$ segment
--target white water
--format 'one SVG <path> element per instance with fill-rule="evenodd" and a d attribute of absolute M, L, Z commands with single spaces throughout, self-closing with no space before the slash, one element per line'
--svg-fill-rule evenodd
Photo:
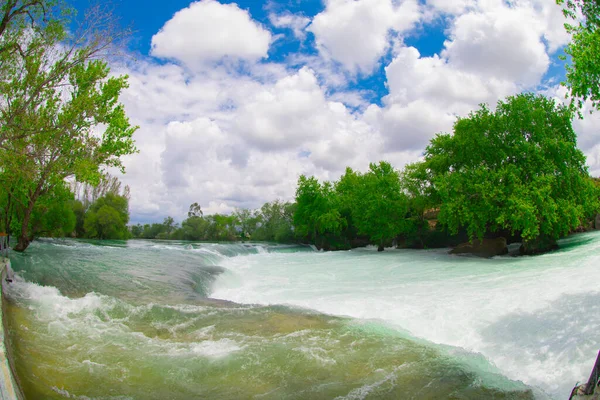
<path fill-rule="evenodd" d="M 270 304 L 286 304 L 314 309 L 328 314 L 378 320 L 425 340 L 481 354 L 498 367 L 506 376 L 540 388 L 555 398 L 566 398 L 574 384 L 587 378 L 600 346 L 600 234 L 594 233 L 568 239 L 577 241 L 592 239 L 589 243 L 537 257 L 501 257 L 489 260 L 450 256 L 444 251 L 421 251 L 397 250 L 378 253 L 371 249 L 337 253 L 255 254 L 225 259 L 221 265 L 230 271 L 218 279 L 213 289 L 212 297 L 243 303 Z"/>

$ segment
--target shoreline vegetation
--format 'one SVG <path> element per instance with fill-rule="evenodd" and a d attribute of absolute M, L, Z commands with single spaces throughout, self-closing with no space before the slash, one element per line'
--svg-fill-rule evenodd
<path fill-rule="evenodd" d="M 453 254 L 469 253 L 486 257 L 508 253 L 508 244 L 521 243 L 520 253 L 532 255 L 549 251 L 557 248 L 557 240 L 573 232 L 600 228 L 595 222 L 600 211 L 600 179 L 589 177 L 583 153 L 576 148 L 576 136 L 571 124 L 574 114 L 572 109 L 543 96 L 523 93 L 499 102 L 494 112 L 486 106 L 455 122 L 453 135 L 438 134 L 425 150 L 423 161 L 408 165 L 400 172 L 384 161 L 371 165 L 366 174 L 349 169 L 335 182 L 320 182 L 314 177 L 299 176 L 294 203 L 268 202 L 259 211 L 239 210 L 230 215 L 213 215 L 204 217 L 198 203 L 192 204 L 186 220 L 179 226 L 169 217 L 161 224 L 134 225 L 130 228 L 134 238 L 193 240 L 250 240 L 283 242 L 296 240 L 326 250 L 345 250 L 366 245 L 375 245 L 381 251 L 390 246 L 416 249 L 454 247 Z"/>
<path fill-rule="evenodd" d="M 17 240 L 13 250 L 23 252 L 35 238 L 66 236 L 97 239 L 113 239 L 248 240 L 309 243 L 325 250 L 344 250 L 373 243 L 381 252 L 387 246 L 415 248 L 455 247 L 455 253 L 468 252 L 486 256 L 505 253 L 509 243 L 521 243 L 521 254 L 536 254 L 555 249 L 557 240 L 573 232 L 600 226 L 600 180 L 589 176 L 584 155 L 577 147 L 571 120 L 580 115 L 586 101 L 594 108 L 600 108 L 600 52 L 594 52 L 600 33 L 600 8 L 595 1 L 558 1 L 568 21 L 565 25 L 573 39 L 564 49 L 569 58 L 566 68 L 567 105 L 542 95 L 523 93 L 499 101 L 493 109 L 484 104 L 465 117 L 457 118 L 452 133 L 437 134 L 423 152 L 423 159 L 399 171 L 386 161 L 371 164 L 365 173 L 348 168 L 339 180 L 321 182 L 315 177 L 299 176 L 294 202 L 272 201 L 255 210 L 237 210 L 230 215 L 203 215 L 200 204 L 191 204 L 187 218 L 179 225 L 169 216 L 161 223 L 129 226 L 129 189 L 104 172 L 114 166 L 124 172 L 122 157 L 138 152 L 132 136 L 138 127 L 131 125 L 118 96 L 127 88 L 127 76 L 111 76 L 109 63 L 130 32 L 117 29 L 112 15 L 97 7 L 89 10 L 80 21 L 64 1 L 36 1 L 25 4 L 12 0 L 1 6 L 0 36 L 0 93 L 6 101 L 0 104 L 0 230 Z M 68 29 L 75 21 L 80 30 Z"/>

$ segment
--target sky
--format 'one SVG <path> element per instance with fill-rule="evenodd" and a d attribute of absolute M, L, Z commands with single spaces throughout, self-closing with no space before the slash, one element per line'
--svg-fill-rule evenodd
<path fill-rule="evenodd" d="M 123 158 L 127 173 L 118 177 L 131 188 L 130 210 L 132 223 L 159 222 L 169 215 L 181 222 L 192 202 L 199 202 L 205 214 L 230 212 L 237 208 L 257 208 L 267 201 L 293 199 L 298 178 L 302 173 L 326 180 L 337 180 L 348 166 L 364 172 L 372 161 L 387 160 L 400 169 L 407 163 L 418 161 L 430 139 L 440 132 L 451 132 L 454 121 L 485 103 L 494 106 L 498 100 L 525 91 L 541 93 L 564 102 L 564 63 L 558 59 L 570 38 L 564 28 L 564 16 L 554 0 L 312 0 L 204 0 L 193 2 L 177 0 L 114 0 L 111 7 L 121 24 L 135 30 L 129 41 L 127 61 L 111 64 L 113 74 L 129 74 L 129 87 L 120 98 L 132 123 L 140 127 L 134 136 L 140 153 Z M 579 148 L 586 154 L 591 174 L 600 175 L 600 111 L 574 122 Z M 72 5 L 81 12 L 90 5 L 86 0 L 72 0 Z"/>

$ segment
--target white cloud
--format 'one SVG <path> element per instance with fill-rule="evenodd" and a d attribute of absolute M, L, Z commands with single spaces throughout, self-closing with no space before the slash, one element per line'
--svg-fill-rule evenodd
<path fill-rule="evenodd" d="M 317 46 L 321 54 L 343 64 L 351 73 L 359 73 L 370 74 L 382 57 L 390 47 L 390 30 L 402 33 L 413 27 L 420 17 L 419 6 L 417 0 L 404 0 L 397 6 L 390 0 L 327 0 L 326 9 L 315 17 L 308 29 L 315 35 Z"/>
<path fill-rule="evenodd" d="M 465 116 L 481 103 L 495 103 L 498 99 L 517 92 L 517 86 L 510 81 L 490 78 L 458 68 L 439 56 L 421 57 L 417 49 L 405 47 L 399 50 L 397 56 L 385 69 L 390 94 L 384 99 L 384 108 L 371 107 L 368 114 L 371 122 L 376 125 L 385 139 L 388 149 L 392 151 L 424 149 L 428 141 L 437 133 L 450 131 L 457 116 Z"/>
<path fill-rule="evenodd" d="M 435 14 L 443 14 L 458 15 L 464 13 L 466 10 L 475 6 L 477 0 L 451 0 L 453 1 L 445 0 L 427 0 L 426 3 L 429 8 L 433 9 Z"/>
<path fill-rule="evenodd" d="M 152 39 L 152 47 L 151 54 L 157 57 L 173 59 L 183 62 L 189 66 L 195 66 L 206 62 L 217 61 L 225 57 L 231 58 L 235 60 L 256 60 L 267 57 L 268 50 L 272 38 L 270 32 L 252 20 L 248 12 L 240 9 L 236 4 L 222 4 L 214 0 L 203 0 L 198 2 L 191 3 L 188 7 L 177 12 L 161 29 Z"/>
<path fill-rule="evenodd" d="M 590 101 L 586 101 L 581 111 L 583 119 L 575 118 L 573 122 L 573 127 L 577 135 L 577 145 L 583 151 L 587 158 L 587 165 L 589 166 L 592 176 L 600 177 L 600 111 L 595 111 Z M 542 94 L 552 97 L 558 102 L 566 103 L 570 101 L 565 98 L 567 92 L 566 88 L 559 86 L 553 86 Z"/>
<path fill-rule="evenodd" d="M 503 5 L 484 12 L 470 12 L 457 17 L 450 31 L 450 38 L 445 44 L 445 49 L 442 56 L 448 59 L 450 63 L 463 70 L 499 79 L 505 79 L 517 82 L 527 87 L 535 86 L 547 70 L 550 62 L 545 45 L 542 40 L 544 24 L 539 21 L 534 10 L 528 7 L 509 8 Z"/>
<path fill-rule="evenodd" d="M 396 151 L 404 149 L 423 149 L 429 140 L 439 131 L 449 132 L 457 116 L 465 116 L 482 102 L 494 106 L 498 100 L 521 91 L 534 89 L 541 81 L 549 66 L 550 60 L 548 53 L 564 38 L 557 33 L 554 42 L 550 43 L 551 32 L 561 32 L 562 26 L 553 25 L 555 12 L 560 13 L 560 7 L 543 0 L 536 1 L 519 0 L 509 3 L 499 0 L 462 1 L 450 6 L 447 2 L 429 1 L 429 7 L 439 7 L 439 13 L 456 13 L 448 22 L 447 39 L 441 52 L 431 57 L 421 57 L 416 48 L 399 47 L 395 49 L 395 56 L 391 63 L 385 68 L 389 93 L 384 99 L 384 107 L 371 107 L 368 118 L 381 131 L 388 149 Z"/>
<path fill-rule="evenodd" d="M 273 37 L 234 4 L 224 5 L 211 0 L 192 4 L 175 15 L 153 39 L 153 55 L 179 60 L 187 65 L 142 61 L 134 67 L 115 71 L 130 74 L 130 85 L 121 98 L 133 123 L 141 126 L 135 137 L 141 153 L 126 157 L 127 174 L 121 180 L 132 187 L 132 221 L 162 220 L 167 214 L 182 219 L 190 203 L 198 201 L 207 213 L 231 211 L 234 207 L 255 207 L 277 198 L 292 200 L 299 174 L 315 175 L 320 179 L 338 179 L 347 165 L 364 171 L 370 162 L 386 159 L 398 168 L 419 158 L 429 139 L 441 131 L 450 132 L 456 116 L 464 116 L 484 102 L 494 105 L 498 99 L 538 85 L 548 66 L 549 55 L 565 42 L 560 9 L 550 0 L 467 0 L 456 2 L 427 1 L 429 16 L 422 14 L 417 1 L 381 0 L 331 0 L 308 28 L 305 16 L 282 13 L 269 15 L 271 25 L 293 30 L 301 41 L 307 29 L 315 35 L 318 54 L 303 51 L 288 55 L 283 62 L 247 62 L 242 73 L 224 63 L 205 63 L 225 58 L 254 61 L 266 56 Z M 443 50 L 430 57 L 422 57 L 417 49 L 403 45 L 402 37 L 412 35 L 411 27 L 422 17 L 420 30 L 425 29 L 432 12 L 444 15 L 448 36 Z M 599 113 L 574 123 L 592 172 L 600 174 Z M 378 65 L 393 44 L 392 61 L 384 67 L 388 93 L 379 104 L 371 104 L 372 88 L 355 84 Z M 206 39 L 216 40 L 217 45 L 202 42 Z M 550 95 L 562 96 L 556 87 Z"/>
<path fill-rule="evenodd" d="M 300 174 L 314 174 L 324 179 L 337 179 L 347 164 L 362 169 L 376 156 L 381 142 L 375 132 L 339 102 L 329 101 L 311 69 L 303 68 L 273 81 L 261 82 L 250 77 L 232 76 L 225 70 L 214 69 L 212 73 L 188 74 L 183 68 L 171 65 L 142 64 L 135 70 L 128 71 L 131 85 L 121 97 L 133 122 L 142 126 L 135 136 L 141 152 L 126 159 L 127 173 L 121 180 L 132 187 L 131 209 L 133 221 L 158 220 L 169 214 L 182 219 L 189 204 L 198 200 L 206 212 L 221 212 L 225 207 L 257 207 L 266 201 L 278 198 L 291 199 L 295 190 L 295 184 Z M 283 71 L 268 67 L 269 76 L 278 76 Z"/>
<path fill-rule="evenodd" d="M 305 28 L 309 25 L 310 19 L 306 17 L 300 15 L 296 15 L 289 13 L 277 14 L 273 13 L 269 14 L 269 19 L 271 23 L 274 27 L 281 28 L 287 28 L 292 30 L 296 38 L 300 40 L 304 40 L 306 36 Z"/>
<path fill-rule="evenodd" d="M 273 87 L 266 86 L 255 94 L 247 103 L 241 106 L 236 119 L 236 130 L 247 139 L 249 143 L 259 148 L 267 150 L 286 149 L 296 149 L 304 143 L 326 136 L 336 130 L 337 116 L 332 110 L 312 70 L 305 67 L 293 75 L 280 79 Z"/>

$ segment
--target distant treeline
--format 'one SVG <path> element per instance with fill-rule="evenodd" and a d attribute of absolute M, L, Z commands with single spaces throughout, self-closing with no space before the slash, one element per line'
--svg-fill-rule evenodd
<path fill-rule="evenodd" d="M 229 215 L 217 214 L 205 216 L 197 202 L 190 205 L 187 218 L 180 225 L 171 217 L 165 218 L 163 222 L 143 225 L 139 224 L 129 227 L 133 238 L 151 239 L 205 241 L 226 241 L 247 240 L 281 242 L 291 242 L 295 240 L 293 226 L 294 204 L 277 200 L 266 203 L 258 210 L 240 209 Z"/>

